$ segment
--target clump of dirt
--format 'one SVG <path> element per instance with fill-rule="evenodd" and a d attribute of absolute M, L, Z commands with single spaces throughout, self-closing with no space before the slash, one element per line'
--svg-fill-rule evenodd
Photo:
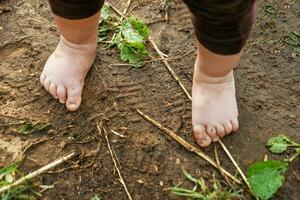
<path fill-rule="evenodd" d="M 110 63 L 120 63 L 118 52 L 113 49 L 105 49 L 105 44 L 99 45 L 97 58 L 86 80 L 81 108 L 75 113 L 67 112 L 64 106 L 52 98 L 39 84 L 39 75 L 47 58 L 54 49 L 58 41 L 58 34 L 53 22 L 47 1 L 30 0 L 21 1 L 3 0 L 0 4 L 0 124 L 6 124 L 23 121 L 43 121 L 51 124 L 51 130 L 44 131 L 28 135 L 18 135 L 7 126 L 0 126 L 0 167 L 18 158 L 24 145 L 47 139 L 50 139 L 27 150 L 22 170 L 28 172 L 38 168 L 61 156 L 74 151 L 79 152 L 78 156 L 48 173 L 40 176 L 36 181 L 45 184 L 55 184 L 54 188 L 42 194 L 44 199 L 89 199 L 96 194 L 103 199 L 126 199 L 126 195 L 114 169 L 103 135 L 99 133 L 96 127 L 97 122 L 104 120 L 109 134 L 109 139 L 120 164 L 123 176 L 134 199 L 177 199 L 166 189 L 184 181 L 181 169 L 183 167 L 196 177 L 203 177 L 209 181 L 217 171 L 204 161 L 186 150 L 143 119 L 131 107 L 137 107 L 193 144 L 191 120 L 191 103 L 161 61 L 148 63 L 141 69 L 111 66 Z M 267 0 L 259 5 L 259 13 L 239 67 L 235 70 L 240 116 L 240 128 L 239 132 L 223 140 L 244 171 L 254 161 L 263 160 L 265 153 L 270 158 L 281 159 L 286 155 L 273 157 L 267 150 L 265 144 L 269 137 L 283 133 L 300 142 L 300 101 L 300 87 L 299 48 L 284 43 L 282 39 L 300 27 L 299 13 L 300 5 L 294 1 L 286 0 L 275 2 Z M 191 92 L 193 68 L 195 57 L 195 40 L 189 12 L 181 0 L 170 1 L 165 10 L 160 0 L 133 1 L 131 13 L 147 22 L 154 36 L 160 33 L 155 40 L 161 50 L 171 58 L 183 55 L 187 52 L 191 53 L 179 59 L 169 61 L 188 91 Z M 294 161 L 286 174 L 286 183 L 273 199 L 297 199 L 300 195 L 298 187 L 300 170 L 299 159 Z M 217 147 L 223 167 L 234 173 L 235 169 L 220 147 Z M 264 6 L 276 3 L 277 8 L 276 15 L 267 13 Z M 126 2 L 109 1 L 121 11 L 125 8 Z M 154 50 L 148 44 L 151 57 L 158 58 Z M 213 146 L 203 150 L 213 157 Z M 116 131 L 127 137 L 116 136 L 110 130 Z M 170 17 L 168 22 L 164 21 L 166 11 Z M 244 199 L 252 199 L 247 193 Z M 222 177 L 217 173 L 217 179 Z"/>

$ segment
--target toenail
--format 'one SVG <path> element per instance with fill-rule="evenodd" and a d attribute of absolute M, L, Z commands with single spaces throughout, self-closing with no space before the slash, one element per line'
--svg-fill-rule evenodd
<path fill-rule="evenodd" d="M 77 109 L 77 105 L 73 103 L 72 104 L 68 104 L 67 107 L 69 110 L 73 111 Z"/>

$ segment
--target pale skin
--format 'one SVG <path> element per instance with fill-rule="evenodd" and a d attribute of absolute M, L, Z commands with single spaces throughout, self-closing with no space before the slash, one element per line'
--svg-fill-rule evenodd
<path fill-rule="evenodd" d="M 210 51 L 198 42 L 197 47 L 198 47 L 197 56 L 194 68 L 194 73 L 192 95 L 192 116 L 193 130 L 196 141 L 200 146 L 205 147 L 223 137 L 227 134 L 237 131 L 239 127 L 238 122 L 238 113 L 236 100 L 234 79 L 232 70 L 236 66 L 240 59 L 240 53 L 235 55 L 225 56 L 216 54 Z M 85 77 L 91 66 L 96 56 L 97 38 L 97 33 L 99 17 L 99 12 L 93 16 L 84 19 L 76 20 L 65 19 L 58 16 L 54 16 L 55 21 L 61 35 L 58 46 L 48 59 L 45 65 L 40 78 L 41 83 L 50 94 L 61 103 L 65 104 L 68 111 L 76 111 L 80 106 Z"/>

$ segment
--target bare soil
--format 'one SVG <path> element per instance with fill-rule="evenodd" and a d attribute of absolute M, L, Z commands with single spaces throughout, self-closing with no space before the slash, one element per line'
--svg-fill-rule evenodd
<path fill-rule="evenodd" d="M 105 118 L 107 130 L 115 130 L 127 137 L 123 138 L 109 132 L 109 139 L 118 158 L 123 176 L 134 199 L 152 200 L 157 199 L 181 199 L 171 194 L 167 189 L 180 183 L 190 186 L 183 177 L 181 169 L 183 167 L 196 177 L 203 176 L 207 181 L 212 180 L 214 173 L 218 179 L 222 179 L 218 172 L 207 163 L 192 153 L 188 152 L 152 125 L 145 121 L 131 108 L 135 106 L 194 144 L 191 128 L 191 103 L 160 60 L 149 63 L 139 69 L 109 65 L 113 63 L 120 63 L 118 52 L 114 49 L 102 50 L 107 46 L 100 43 L 96 60 L 86 79 L 83 95 L 83 102 L 79 111 L 73 113 L 67 112 L 64 106 L 52 98 L 39 84 L 39 75 L 47 58 L 54 49 L 58 41 L 58 35 L 46 0 L 0 0 L 0 7 L 0 168 L 21 157 L 22 149 L 36 141 L 47 140 L 28 149 L 22 169 L 25 173 L 35 170 L 59 157 L 74 151 L 81 152 L 79 156 L 56 168 L 50 173 L 44 174 L 35 179 L 35 183 L 54 184 L 55 188 L 44 193 L 42 199 L 89 199 L 97 193 L 103 200 L 116 200 L 127 199 L 112 162 L 103 136 L 98 133 L 96 123 Z M 259 11 L 251 36 L 245 49 L 239 67 L 235 70 L 240 117 L 240 130 L 236 134 L 227 137 L 223 140 L 244 171 L 252 163 L 263 159 L 266 154 L 269 159 L 283 159 L 290 155 L 275 156 L 270 154 L 264 145 L 269 137 L 284 133 L 299 142 L 300 138 L 300 69 L 299 48 L 283 43 L 281 39 L 292 31 L 299 31 L 300 23 L 300 3 L 293 0 L 271 1 L 259 2 Z M 133 2 L 131 12 L 148 23 L 154 37 L 161 31 L 155 40 L 162 51 L 172 57 L 181 56 L 195 48 L 195 40 L 189 12 L 181 0 L 171 1 L 167 10 L 163 9 L 162 1 L 141 0 Z M 297 200 L 300 196 L 299 184 L 300 168 L 300 160 L 296 159 L 292 164 L 286 174 L 286 182 L 274 198 L 280 200 Z M 170 61 L 171 65 L 190 93 L 195 55 L 194 51 L 182 58 Z M 31 135 L 21 135 L 16 132 L 17 126 L 12 124 L 23 120 L 38 122 L 44 121 L 52 125 L 47 129 Z M 235 168 L 217 144 L 222 166 L 235 174 Z M 278 12 L 275 18 L 263 11 L 263 6 L 276 2 L 278 6 Z M 125 9 L 126 1 L 108 1 L 121 10 Z M 214 158 L 213 144 L 205 152 Z M 148 43 L 150 53 L 153 58 L 159 57 Z M 163 20 L 166 10 L 169 14 L 169 23 Z M 246 192 L 243 199 L 251 199 L 250 195 Z"/>

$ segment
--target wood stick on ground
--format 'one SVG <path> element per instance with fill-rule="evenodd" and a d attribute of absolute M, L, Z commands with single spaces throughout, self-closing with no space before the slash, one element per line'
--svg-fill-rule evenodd
<path fill-rule="evenodd" d="M 101 129 L 99 124 L 97 124 L 97 128 L 100 135 L 101 135 L 102 131 L 100 130 L 103 130 L 104 135 L 107 145 L 108 148 L 111 156 L 111 158 L 117 171 L 119 178 L 119 180 L 123 186 L 124 189 L 129 199 L 132 200 L 132 198 L 128 190 L 125 182 L 122 176 L 120 169 L 118 168 L 117 159 L 116 155 L 114 154 L 111 146 L 110 145 L 106 129 L 102 126 L 102 129 Z"/>
<path fill-rule="evenodd" d="M 218 153 L 217 148 L 217 146 L 215 142 L 214 144 L 214 149 L 215 159 L 218 166 L 218 169 L 220 173 L 227 183 L 233 190 L 234 188 L 233 186 L 230 182 L 230 181 L 227 176 L 225 176 L 223 172 L 220 168 L 221 168 L 221 166 Z"/>
<path fill-rule="evenodd" d="M 1 188 L 0 189 L 0 193 L 2 193 L 20 184 L 21 184 L 26 181 L 36 177 L 41 174 L 47 171 L 52 168 L 53 168 L 62 163 L 72 158 L 75 154 L 75 152 L 72 153 L 57 160 L 33 172 L 32 172 L 25 176 L 14 182 L 9 185 L 5 186 Z"/>
<path fill-rule="evenodd" d="M 128 0 L 125 8 L 122 14 L 124 15 L 121 17 L 121 22 L 126 16 L 126 14 L 130 6 L 132 0 Z"/>
<path fill-rule="evenodd" d="M 135 110 L 138 112 L 139 116 L 140 115 L 149 122 L 158 128 L 177 142 L 185 148 L 190 151 L 193 152 L 205 160 L 209 163 L 216 168 L 221 170 L 223 173 L 234 181 L 240 184 L 241 184 L 241 182 L 222 167 L 218 167 L 217 163 L 214 160 L 204 153 L 199 149 L 195 147 L 180 137 L 175 133 L 169 129 L 164 127 L 159 123 L 153 119 L 148 116 L 138 109 Z"/>
<path fill-rule="evenodd" d="M 221 140 L 218 140 L 219 144 L 221 145 L 223 149 L 234 165 L 238 171 L 245 183 L 249 189 L 251 189 L 250 186 L 250 185 L 245 175 L 242 170 L 241 170 L 239 166 L 232 156 L 227 148 Z"/>
<path fill-rule="evenodd" d="M 171 67 L 167 60 L 166 59 L 164 55 L 160 50 L 154 41 L 151 36 L 149 36 L 149 40 L 152 45 L 163 61 L 169 71 L 173 77 L 177 82 L 180 86 L 186 95 L 190 100 L 192 100 L 191 96 L 182 83 L 178 77 L 175 72 Z"/>
<path fill-rule="evenodd" d="M 125 15 L 121 14 L 123 13 L 119 11 L 116 7 L 111 4 L 108 4 L 114 11 L 124 19 L 125 17 Z M 120 17 L 120 21 L 123 21 L 121 19 Z"/>

